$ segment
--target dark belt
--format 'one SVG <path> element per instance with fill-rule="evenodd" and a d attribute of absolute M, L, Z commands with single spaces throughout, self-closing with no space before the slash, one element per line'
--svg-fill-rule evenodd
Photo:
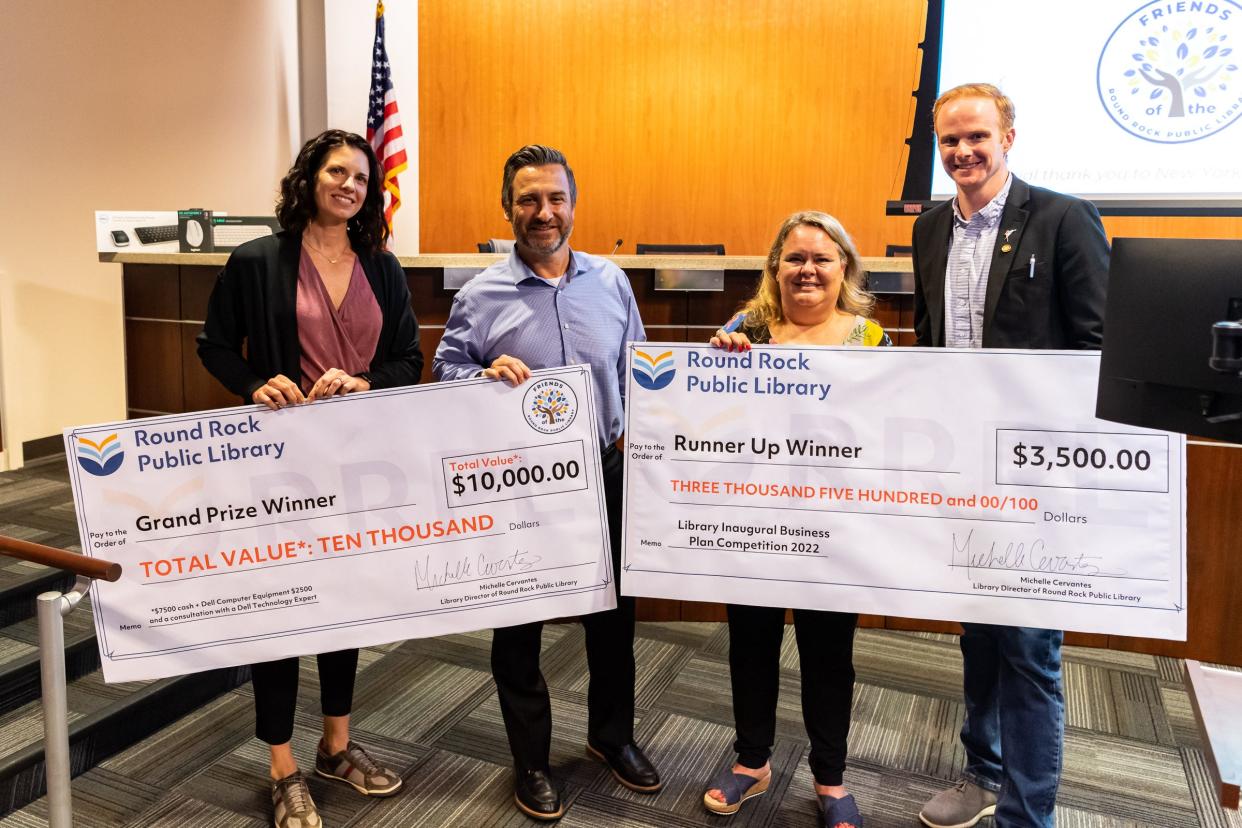
<path fill-rule="evenodd" d="M 609 443 L 601 449 L 601 460 L 607 460 L 614 454 L 618 453 L 618 449 L 614 443 Z"/>

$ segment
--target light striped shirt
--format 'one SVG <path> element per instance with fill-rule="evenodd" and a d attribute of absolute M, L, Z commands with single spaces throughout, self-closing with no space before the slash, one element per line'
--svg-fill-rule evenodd
<path fill-rule="evenodd" d="M 445 330 L 433 361 L 433 371 L 438 380 L 457 380 L 476 376 L 502 354 L 518 358 L 532 370 L 584 363 L 591 364 L 602 447 L 615 442 L 622 433 L 627 341 L 645 341 L 646 337 L 627 276 L 612 261 L 573 250 L 568 271 L 556 285 L 535 275 L 513 250 L 507 258 L 490 266 L 464 286 L 454 299 Z"/>
<path fill-rule="evenodd" d="M 1000 221 L 1013 179 L 1010 174 L 1000 192 L 985 206 L 973 214 L 969 220 L 963 218 L 955 198 L 952 204 L 953 216 L 953 228 L 946 268 L 944 295 L 945 319 L 945 345 L 952 348 L 982 348 L 982 330 L 988 277 L 992 255 L 1000 228 Z"/>

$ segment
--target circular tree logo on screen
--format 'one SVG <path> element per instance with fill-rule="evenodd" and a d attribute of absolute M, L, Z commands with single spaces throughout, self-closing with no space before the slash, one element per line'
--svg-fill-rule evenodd
<path fill-rule="evenodd" d="M 1114 122 L 1129 133 L 1145 140 L 1163 143 L 1181 143 L 1204 139 L 1228 127 L 1242 115 L 1242 86 L 1238 74 L 1240 53 L 1234 51 L 1242 42 L 1242 6 L 1234 0 L 1156 0 L 1140 6 L 1120 23 L 1104 45 L 1097 67 L 1097 86 L 1102 104 Z"/>

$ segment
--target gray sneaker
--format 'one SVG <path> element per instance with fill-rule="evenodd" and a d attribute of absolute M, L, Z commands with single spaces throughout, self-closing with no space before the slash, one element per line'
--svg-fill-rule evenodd
<path fill-rule="evenodd" d="M 299 770 L 292 774 L 272 783 L 272 798 L 274 810 L 274 823 L 277 828 L 321 828 L 322 823 L 304 778 Z"/>
<path fill-rule="evenodd" d="M 925 804 L 919 815 L 921 822 L 930 828 L 971 828 L 983 818 L 994 814 L 997 801 L 997 794 L 972 782 L 963 777 L 951 788 L 942 791 Z"/>
<path fill-rule="evenodd" d="M 322 777 L 348 784 L 363 795 L 382 797 L 394 795 L 402 785 L 402 779 L 394 772 L 378 764 L 356 743 L 349 741 L 345 750 L 333 755 L 328 755 L 321 739 L 317 751 L 315 770 Z"/>

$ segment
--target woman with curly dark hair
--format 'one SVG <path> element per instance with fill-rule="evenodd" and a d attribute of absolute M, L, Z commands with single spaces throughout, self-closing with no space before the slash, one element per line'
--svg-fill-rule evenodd
<path fill-rule="evenodd" d="M 417 383 L 423 362 L 405 274 L 394 256 L 383 249 L 389 233 L 383 214 L 382 171 L 370 145 L 357 134 L 331 129 L 307 142 L 282 182 L 276 212 L 283 231 L 239 246 L 231 255 L 212 292 L 204 327 L 197 340 L 199 356 L 207 370 L 244 401 L 275 409 L 337 395 Z M 297 657 L 252 665 L 257 737 L 268 743 L 276 828 L 318 828 L 322 823 L 291 749 L 299 665 Z M 364 795 L 389 796 L 401 788 L 401 777 L 378 763 L 348 736 L 358 649 L 317 655 L 324 729 L 315 760 L 316 774 L 349 785 Z"/>

